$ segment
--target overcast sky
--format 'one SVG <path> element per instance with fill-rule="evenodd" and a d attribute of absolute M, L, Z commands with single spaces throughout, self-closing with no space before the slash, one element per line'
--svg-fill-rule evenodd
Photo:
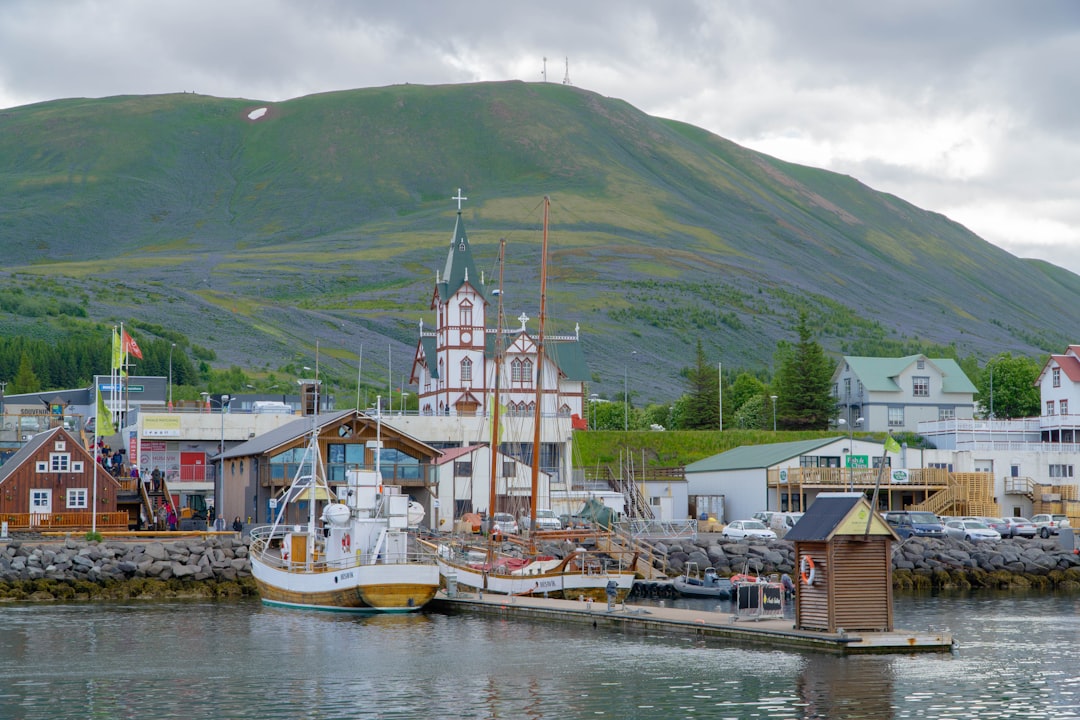
<path fill-rule="evenodd" d="M 1080 274 L 1080 2 L 1057 0 L 1034 2 L 987 0 L 653 0 L 424 2 L 419 0 L 0 0 L 0 108 L 60 98 L 192 91 L 217 96 L 273 101 L 326 91 L 405 83 L 434 84 L 513 79 L 540 81 L 546 55 L 548 82 L 563 82 L 566 57 L 573 85 L 627 101 L 647 113 L 690 122 L 738 143 L 788 160 L 837 171 L 950 217 L 1018 256 L 1044 258 Z"/>

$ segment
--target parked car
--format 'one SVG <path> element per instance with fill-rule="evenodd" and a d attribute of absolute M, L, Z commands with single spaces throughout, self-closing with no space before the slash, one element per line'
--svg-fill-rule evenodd
<path fill-rule="evenodd" d="M 941 538 L 945 537 L 944 528 L 940 520 L 934 513 L 923 511 L 889 511 L 884 514 L 884 518 L 901 538 L 907 538 L 912 536 Z"/>
<path fill-rule="evenodd" d="M 1031 522 L 1036 528 L 1040 537 L 1044 538 L 1048 538 L 1052 535 L 1058 535 L 1060 527 L 1069 527 L 1068 517 L 1063 514 L 1038 514 L 1031 517 Z"/>
<path fill-rule="evenodd" d="M 966 520 L 969 519 L 980 521 L 987 525 L 991 529 L 997 531 L 1001 537 L 1011 537 L 1012 535 L 1008 521 L 1005 518 L 984 516 L 982 517 L 962 518 Z"/>
<path fill-rule="evenodd" d="M 983 522 L 971 519 L 958 519 L 954 518 L 948 520 L 944 525 L 946 535 L 953 538 L 965 540 L 969 542 L 990 541 L 997 541 L 1001 539 L 1001 535 L 996 531 L 991 529 Z"/>
<path fill-rule="evenodd" d="M 538 509 L 536 512 L 536 530 L 559 530 L 563 529 L 562 522 L 552 509 Z M 530 516 L 524 515 L 519 522 L 520 527 L 526 529 L 530 529 Z"/>
<path fill-rule="evenodd" d="M 1018 536 L 1031 538 L 1035 537 L 1038 531 L 1031 521 L 1023 517 L 1016 516 L 1003 518 L 1009 524 L 1009 534 L 1012 538 Z"/>
<path fill-rule="evenodd" d="M 760 511 L 756 512 L 752 515 L 752 519 L 757 520 L 768 526 L 770 522 L 772 516 L 777 513 L 771 511 Z"/>
<path fill-rule="evenodd" d="M 776 533 L 768 528 L 759 520 L 738 520 L 730 523 L 726 526 L 722 532 L 723 538 L 734 539 L 757 538 L 764 539 L 776 539 Z"/>
<path fill-rule="evenodd" d="M 519 527 L 513 516 L 508 513 L 495 513 L 492 517 L 494 525 L 494 531 L 503 534 L 519 534 Z"/>
<path fill-rule="evenodd" d="M 774 531 L 779 538 L 783 538 L 786 534 L 798 521 L 805 514 L 800 512 L 780 512 L 773 513 L 767 524 L 768 527 Z"/>

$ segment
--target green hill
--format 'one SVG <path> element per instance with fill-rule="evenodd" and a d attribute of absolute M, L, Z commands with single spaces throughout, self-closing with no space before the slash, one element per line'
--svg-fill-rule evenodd
<path fill-rule="evenodd" d="M 73 324 L 124 319 L 134 326 L 169 328 L 216 352 L 220 364 L 275 369 L 287 363 L 310 365 L 319 341 L 320 361 L 332 377 L 353 378 L 362 347 L 364 378 L 379 384 L 407 382 L 418 322 L 433 323 L 429 300 L 453 227 L 457 187 L 469 198 L 462 212 L 479 265 L 493 273 L 498 239 L 508 238 L 506 313 L 536 317 L 541 196 L 552 196 L 549 329 L 570 333 L 579 322 L 598 394 L 621 394 L 625 373 L 641 400 L 671 399 L 683 390 L 677 371 L 693 362 L 695 342 L 702 337 L 707 355 L 731 367 L 765 367 L 779 338 L 791 340 L 794 314 L 806 308 L 829 352 L 861 353 L 888 343 L 953 345 L 964 354 L 1055 352 L 1078 337 L 1072 308 L 1080 304 L 1080 277 L 1045 263 L 1017 259 L 947 219 L 838 174 L 779 161 L 685 124 L 648 116 L 624 102 L 560 84 L 507 82 L 432 87 L 407 85 L 314 95 L 274 104 L 187 94 L 56 101 L 0 111 L 0 242 L 6 261 L 5 291 L 86 310 L 86 319 L 63 312 L 24 314 L 0 297 L 0 332 L 45 337 L 66 333 Z"/>

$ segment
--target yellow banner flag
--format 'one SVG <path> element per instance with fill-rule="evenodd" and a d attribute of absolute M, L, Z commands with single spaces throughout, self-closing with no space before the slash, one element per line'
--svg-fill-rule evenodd
<path fill-rule="evenodd" d="M 899 443 L 891 435 L 887 435 L 884 445 L 885 450 L 890 452 L 897 453 L 901 452 L 901 447 Z"/>
<path fill-rule="evenodd" d="M 99 385 L 97 388 L 97 397 L 95 427 L 95 431 L 98 436 L 107 436 L 112 435 L 116 432 L 111 413 L 106 406 Z"/>
<path fill-rule="evenodd" d="M 121 369 L 123 364 L 123 353 L 121 339 L 118 331 L 114 328 L 112 340 L 112 370 Z"/>

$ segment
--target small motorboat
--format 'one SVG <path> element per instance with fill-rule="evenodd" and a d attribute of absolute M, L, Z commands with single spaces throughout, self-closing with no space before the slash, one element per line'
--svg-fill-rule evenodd
<path fill-rule="evenodd" d="M 680 594 L 687 597 L 708 597 L 722 599 L 731 599 L 733 590 L 731 579 L 720 577 L 712 567 L 706 568 L 703 573 L 698 573 L 697 563 L 689 562 L 686 567 L 684 574 L 673 579 L 673 585 Z"/>

